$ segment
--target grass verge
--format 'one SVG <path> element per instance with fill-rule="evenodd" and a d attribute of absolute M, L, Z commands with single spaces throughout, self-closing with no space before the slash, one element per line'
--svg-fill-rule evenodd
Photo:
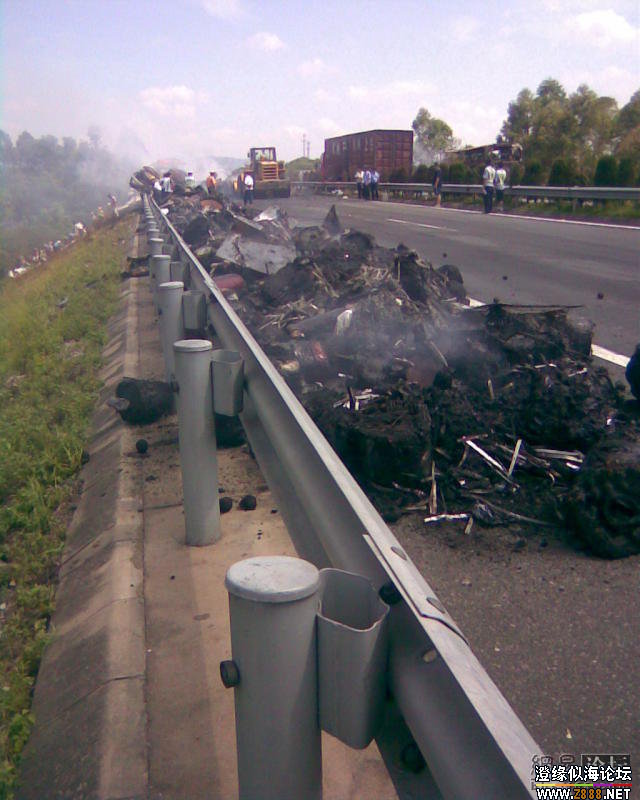
<path fill-rule="evenodd" d="M 30 710 L 34 683 L 47 639 L 48 622 L 53 609 L 58 566 L 66 530 L 64 505 L 72 489 L 73 478 L 81 466 L 83 449 L 100 385 L 101 352 L 106 340 L 106 323 L 116 309 L 124 254 L 132 224 L 125 219 L 114 228 L 102 230 L 51 260 L 46 266 L 0 288 L 0 676 L 0 800 L 9 800 L 15 788 L 20 756 L 34 721 Z"/>
<path fill-rule="evenodd" d="M 505 200 L 504 213 L 512 215 L 537 216 L 546 218 L 606 222 L 636 226 L 640 225 L 640 205 L 635 201 L 586 201 L 574 207 L 571 201 L 535 201 L 525 202 L 508 196 Z M 475 198 L 450 196 L 444 196 L 442 203 L 443 207 L 483 211 L 483 202 L 480 195 Z M 422 200 L 390 198 L 399 202 L 424 205 L 434 207 L 434 201 L 430 198 Z M 494 212 L 498 208 L 494 202 Z"/>

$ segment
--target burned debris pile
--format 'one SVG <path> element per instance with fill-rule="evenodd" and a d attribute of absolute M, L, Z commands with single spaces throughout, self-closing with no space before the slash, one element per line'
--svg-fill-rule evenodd
<path fill-rule="evenodd" d="M 566 308 L 511 306 L 498 303 L 472 308 L 467 304 L 462 273 L 452 264 L 435 268 L 401 245 L 394 249 L 379 247 L 370 235 L 343 229 L 333 208 L 323 226 L 293 227 L 284 213 L 272 208 L 248 217 L 238 208 L 222 202 L 217 208 L 203 208 L 197 198 L 174 197 L 168 214 L 216 281 L 236 275 L 227 296 L 301 402 L 384 517 L 391 522 L 404 513 L 423 513 L 426 530 L 443 520 L 453 520 L 469 532 L 472 526 L 516 525 L 525 532 L 563 530 L 570 543 L 604 557 L 618 557 L 640 552 L 640 427 L 637 402 L 625 400 L 622 392 L 591 359 L 592 325 L 574 318 Z"/>

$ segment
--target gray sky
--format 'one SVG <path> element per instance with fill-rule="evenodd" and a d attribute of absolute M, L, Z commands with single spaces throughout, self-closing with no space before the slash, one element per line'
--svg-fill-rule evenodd
<path fill-rule="evenodd" d="M 640 4 L 635 0 L 514 0 L 510 2 L 420 2 L 416 0 L 304 0 L 100 0 L 1 0 L 2 60 L 2 105 L 0 126 L 14 137 L 25 129 L 36 135 L 47 133 L 85 137 L 90 125 L 98 125 L 105 143 L 142 161 L 174 155 L 197 169 L 205 169 L 210 155 L 244 157 L 250 145 L 276 145 L 279 156 L 289 159 L 302 154 L 302 133 L 311 139 L 311 155 L 321 155 L 325 136 L 376 128 L 409 128 L 420 105 L 447 121 L 465 144 L 492 142 L 506 114 L 508 104 L 524 86 L 534 90 L 545 77 L 556 77 L 570 93 L 582 82 L 624 104 L 640 85 Z"/>

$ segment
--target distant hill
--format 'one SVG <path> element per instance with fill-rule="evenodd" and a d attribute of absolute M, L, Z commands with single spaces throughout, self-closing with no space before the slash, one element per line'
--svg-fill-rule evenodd
<path fill-rule="evenodd" d="M 297 179 L 299 171 L 317 171 L 320 167 L 320 159 L 312 159 L 304 157 L 300 157 L 287 163 L 286 166 L 287 173 L 290 178 Z"/>

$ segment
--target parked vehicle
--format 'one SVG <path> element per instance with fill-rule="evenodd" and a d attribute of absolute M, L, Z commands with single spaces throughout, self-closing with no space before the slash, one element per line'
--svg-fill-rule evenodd
<path fill-rule="evenodd" d="M 251 174 L 254 180 L 254 198 L 289 197 L 291 192 L 290 180 L 286 178 L 284 161 L 277 160 L 275 147 L 256 147 L 249 150 L 248 156 L 250 164 L 244 169 L 239 172 L 235 182 L 235 188 L 238 193 L 242 193 L 244 186 L 244 178 L 247 174 Z"/>
<path fill-rule="evenodd" d="M 407 177 L 411 176 L 413 157 L 413 130 L 384 130 L 378 129 L 325 139 L 325 146 L 321 169 L 324 180 L 353 180 L 356 171 L 365 168 L 376 169 L 379 173 L 383 182 L 403 174 Z"/>

